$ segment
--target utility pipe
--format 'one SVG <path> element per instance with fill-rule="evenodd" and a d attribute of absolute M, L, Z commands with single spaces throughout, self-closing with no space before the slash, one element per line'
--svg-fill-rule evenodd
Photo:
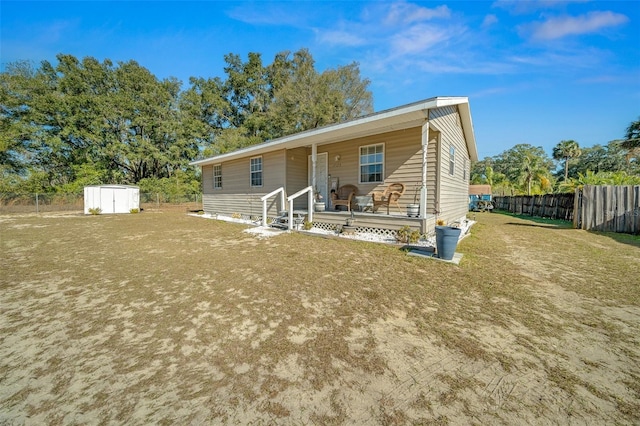
<path fill-rule="evenodd" d="M 420 208 L 419 217 L 423 219 L 426 217 L 427 195 L 427 171 L 428 153 L 429 131 L 429 110 L 426 110 L 427 116 L 425 121 L 422 126 L 422 136 L 421 140 L 422 146 L 422 176 L 420 194 L 420 203 L 419 201 Z"/>

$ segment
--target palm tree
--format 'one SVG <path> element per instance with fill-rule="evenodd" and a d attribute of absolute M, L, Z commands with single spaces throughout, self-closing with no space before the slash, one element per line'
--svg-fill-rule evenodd
<path fill-rule="evenodd" d="M 640 119 L 631 123 L 627 128 L 625 138 L 620 145 L 620 146 L 628 151 L 627 158 L 628 163 L 632 157 L 640 153 Z"/>
<path fill-rule="evenodd" d="M 565 168 L 564 177 L 565 182 L 568 178 L 568 163 L 571 158 L 575 158 L 581 156 L 581 150 L 577 142 L 573 140 L 563 140 L 556 145 L 553 149 L 553 158 L 557 160 L 564 160 L 564 170 Z"/>
<path fill-rule="evenodd" d="M 548 171 L 544 165 L 542 159 L 532 153 L 526 153 L 522 159 L 519 168 L 519 181 L 526 185 L 527 195 L 531 195 L 533 181 L 537 181 L 541 182 L 541 186 L 545 185 L 543 181 L 546 177 Z"/>

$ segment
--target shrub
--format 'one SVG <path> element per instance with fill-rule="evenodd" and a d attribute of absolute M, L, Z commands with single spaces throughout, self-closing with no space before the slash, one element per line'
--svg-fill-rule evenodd
<path fill-rule="evenodd" d="M 412 230 L 408 225 L 406 225 L 396 232 L 396 240 L 401 243 L 409 243 L 413 244 L 418 242 L 421 236 L 420 232 L 416 230 Z"/>
<path fill-rule="evenodd" d="M 313 226 L 313 222 L 307 221 L 306 220 L 303 224 L 303 229 L 306 230 L 310 230 Z"/>
<path fill-rule="evenodd" d="M 137 208 L 132 208 L 131 210 L 130 208 L 130 213 L 132 214 L 139 213 L 139 209 Z"/>
<path fill-rule="evenodd" d="M 97 215 L 101 214 L 101 208 L 97 207 L 93 208 L 89 208 L 88 210 L 91 215 Z"/>

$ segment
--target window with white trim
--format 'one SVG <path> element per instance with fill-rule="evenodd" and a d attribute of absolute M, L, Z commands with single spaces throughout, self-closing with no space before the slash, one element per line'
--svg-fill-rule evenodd
<path fill-rule="evenodd" d="M 262 157 L 255 157 L 250 159 L 250 185 L 253 187 L 259 187 L 263 185 L 262 162 Z"/>
<path fill-rule="evenodd" d="M 378 183 L 383 182 L 384 170 L 384 144 L 378 144 L 374 145 L 369 145 L 360 147 L 359 159 L 360 169 L 360 183 Z"/>
<path fill-rule="evenodd" d="M 455 147 L 452 145 L 450 145 L 450 149 L 449 154 L 450 152 L 449 163 L 449 174 L 453 176 L 455 171 Z"/>
<path fill-rule="evenodd" d="M 214 189 L 222 189 L 222 166 L 219 164 L 213 166 L 213 185 Z"/>

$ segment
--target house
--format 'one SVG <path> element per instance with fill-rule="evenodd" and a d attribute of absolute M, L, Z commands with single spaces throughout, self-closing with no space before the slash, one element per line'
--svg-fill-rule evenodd
<path fill-rule="evenodd" d="M 237 214 L 251 219 L 276 217 L 283 210 L 302 212 L 317 226 L 329 228 L 341 225 L 352 212 L 334 210 L 331 205 L 330 190 L 348 184 L 357 187 L 355 212 L 358 227 L 370 232 L 391 233 L 405 225 L 424 233 L 433 232 L 436 217 L 450 223 L 463 219 L 468 211 L 468 187 L 471 161 L 477 161 L 477 151 L 468 98 L 464 97 L 435 97 L 349 121 L 309 130 L 231 152 L 192 162 L 202 169 L 203 208 L 205 213 L 229 215 Z M 372 192 L 384 191 L 390 183 L 404 183 L 405 190 L 397 204 L 370 213 Z M 313 212 L 313 194 L 319 194 L 326 207 L 325 212 Z M 417 217 L 407 216 L 406 207 L 413 204 L 419 205 Z"/>

